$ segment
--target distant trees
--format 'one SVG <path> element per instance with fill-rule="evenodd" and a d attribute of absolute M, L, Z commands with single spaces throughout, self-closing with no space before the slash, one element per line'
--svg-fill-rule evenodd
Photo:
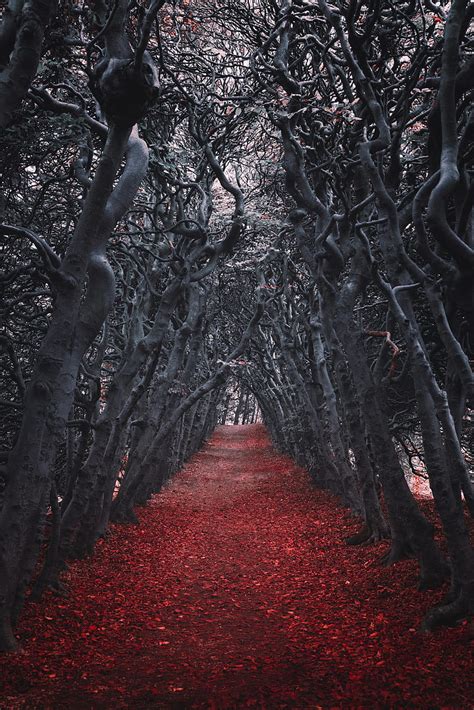
<path fill-rule="evenodd" d="M 249 421 L 257 405 L 276 445 L 309 469 L 316 484 L 335 492 L 365 523 L 352 545 L 392 537 L 388 563 L 413 554 L 419 559 L 421 586 L 432 587 L 451 576 L 451 598 L 425 620 L 428 628 L 472 613 L 474 559 L 463 516 L 463 501 L 474 514 L 474 497 L 469 472 L 473 300 L 472 63 L 469 41 L 472 6 L 459 0 L 439 7 L 422 1 L 309 3 L 299 0 L 219 3 L 35 2 L 10 2 L 3 14 L 0 36 L 6 39 L 0 61 L 2 202 L 0 231 L 2 307 L 2 492 L 0 516 L 0 646 L 14 648 L 13 627 L 32 579 L 36 595 L 47 586 L 57 587 L 68 558 L 90 554 L 110 521 L 136 521 L 134 506 L 142 504 L 199 448 L 228 410 L 227 380 L 240 385 L 234 420 Z M 448 565 L 406 481 L 405 468 L 417 465 L 429 478 L 449 550 Z M 47 555 L 36 569 L 47 517 L 50 532 Z"/>

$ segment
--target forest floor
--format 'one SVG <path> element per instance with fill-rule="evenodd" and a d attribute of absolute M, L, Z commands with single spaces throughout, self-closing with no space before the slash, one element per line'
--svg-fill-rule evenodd
<path fill-rule="evenodd" d="M 349 548 L 342 540 L 360 526 L 332 497 L 312 487 L 308 474 L 272 450 L 263 426 L 219 427 L 212 439 L 140 514 L 140 526 L 114 527 L 110 536 L 99 544 L 94 559 L 74 562 L 67 574 L 68 597 L 46 596 L 41 602 L 28 604 L 18 630 L 23 651 L 0 658 L 0 708 L 115 708 L 355 708 L 474 708 L 472 635 L 467 624 L 425 635 L 419 629 L 424 612 L 442 593 L 416 592 L 416 564 L 410 559 L 386 570 L 377 563 L 387 546 Z"/>

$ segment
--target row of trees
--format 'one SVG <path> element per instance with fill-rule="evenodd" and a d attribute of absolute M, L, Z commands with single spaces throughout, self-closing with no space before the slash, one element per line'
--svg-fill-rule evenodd
<path fill-rule="evenodd" d="M 446 565 L 433 538 L 433 529 L 422 514 L 407 485 L 397 443 L 410 455 L 406 434 L 416 432 L 422 446 L 424 464 L 449 548 L 451 591 L 448 602 L 428 615 L 427 628 L 473 611 L 473 552 L 463 516 L 462 495 L 472 515 L 474 499 L 463 447 L 463 418 L 468 397 L 472 397 L 471 347 L 473 302 L 472 161 L 472 109 L 466 97 L 472 86 L 468 32 L 473 10 L 460 2 L 451 5 L 443 36 L 436 34 L 441 15 L 430 16 L 417 4 L 352 3 L 335 6 L 319 1 L 317 10 L 302 3 L 283 3 L 267 40 L 253 55 L 253 66 L 264 97 L 279 96 L 267 113 L 280 137 L 286 190 L 291 199 L 287 219 L 306 269 L 303 278 L 289 258 L 274 287 L 281 292 L 269 310 L 274 313 L 270 331 L 262 335 L 262 342 L 273 342 L 273 355 L 268 349 L 258 369 L 269 375 L 268 403 L 260 393 L 260 406 L 276 441 L 314 471 L 317 481 L 341 495 L 351 508 L 362 513 L 367 525 L 357 541 L 379 539 L 390 531 L 392 543 L 387 563 L 409 554 L 419 558 L 422 587 L 437 586 L 446 574 Z M 388 519 L 383 520 L 373 476 L 382 484 Z M 372 341 L 384 342 L 374 360 Z M 331 105 L 334 114 L 329 117 L 321 102 Z M 293 426 L 286 419 L 291 411 Z"/>
<path fill-rule="evenodd" d="M 412 554 L 420 561 L 420 584 L 428 589 L 451 577 L 450 598 L 425 619 L 427 628 L 471 614 L 474 595 L 474 555 L 464 520 L 463 501 L 474 515 L 474 498 L 468 468 L 473 309 L 472 52 L 469 28 L 474 12 L 465 0 L 439 6 L 420 0 L 392 4 L 389 0 L 325 2 L 255 0 L 144 3 L 11 0 L 2 16 L 0 72 L 3 201 L 0 232 L 2 305 L 2 493 L 0 517 L 0 647 L 15 647 L 13 628 L 33 579 L 33 594 L 58 585 L 68 558 L 90 554 L 111 521 L 136 521 L 134 506 L 144 503 L 198 449 L 220 421 L 253 421 L 259 409 L 276 445 L 309 469 L 316 484 L 334 492 L 365 522 L 352 544 L 392 537 L 388 564 Z M 404 468 L 413 465 L 428 475 L 450 558 L 445 560 L 406 481 Z M 47 515 L 48 543 L 42 546 Z"/>

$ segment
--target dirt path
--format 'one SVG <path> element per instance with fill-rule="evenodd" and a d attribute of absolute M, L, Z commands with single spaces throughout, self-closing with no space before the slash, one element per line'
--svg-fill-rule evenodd
<path fill-rule="evenodd" d="M 74 563 L 69 573 L 70 596 L 58 599 L 50 596 L 41 603 L 29 606 L 19 630 L 24 652 L 0 660 L 0 672 L 6 681 L 0 700 L 0 708 L 225 708 L 470 707 L 472 702 L 472 650 L 466 626 L 427 637 L 417 631 L 423 611 L 433 602 L 433 596 L 415 592 L 416 573 L 413 561 L 385 571 L 375 564 L 383 549 L 346 547 L 341 540 L 358 526 L 331 497 L 312 488 L 306 473 L 272 450 L 262 426 L 220 427 L 207 447 L 140 513 L 141 527 L 117 528 L 100 546 L 93 560 Z"/>

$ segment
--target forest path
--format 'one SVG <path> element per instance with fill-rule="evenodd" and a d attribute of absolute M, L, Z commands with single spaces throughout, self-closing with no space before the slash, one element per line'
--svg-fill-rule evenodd
<path fill-rule="evenodd" d="M 330 496 L 312 488 L 307 474 L 272 449 L 263 426 L 219 427 L 207 446 L 140 513 L 141 526 L 115 528 L 113 534 L 101 543 L 93 559 L 73 563 L 67 577 L 70 595 L 64 599 L 49 595 L 42 603 L 29 604 L 19 629 L 24 652 L 0 659 L 0 672 L 6 683 L 0 697 L 0 708 L 225 708 L 470 707 L 468 686 L 472 653 L 466 628 L 451 629 L 429 637 L 418 632 L 421 616 L 434 597 L 415 592 L 416 566 L 411 560 L 386 571 L 375 564 L 383 548 L 350 548 L 343 544 L 343 537 L 354 532 L 358 524 Z"/>

